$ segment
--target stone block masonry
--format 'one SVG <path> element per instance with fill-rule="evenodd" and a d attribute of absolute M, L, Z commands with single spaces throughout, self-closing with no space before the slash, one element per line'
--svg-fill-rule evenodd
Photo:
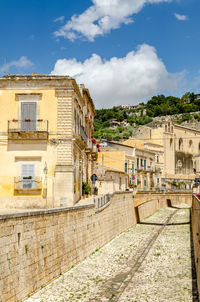
<path fill-rule="evenodd" d="M 171 197 L 163 194 L 152 197 L 145 194 L 137 196 L 133 199 L 132 192 L 119 192 L 112 194 L 110 203 L 106 207 L 101 210 L 96 211 L 93 204 L 84 206 L 65 208 L 61 208 L 12 214 L 8 215 L 0 215 L 0 302 L 17 302 L 22 300 L 30 294 L 36 291 L 78 263 L 93 252 L 115 237 L 135 224 L 138 218 L 135 211 L 134 207 L 138 207 L 139 218 L 148 216 L 158 209 L 167 205 L 167 200 Z M 186 202 L 190 203 L 191 195 L 179 197 L 171 196 L 172 204 Z"/>
<path fill-rule="evenodd" d="M 123 231 L 127 229 L 136 223 L 133 205 L 132 193 L 117 193 L 112 195 L 110 204 L 104 210 L 96 212 L 93 205 L 70 208 L 45 210 L 34 212 L 19 213 L 11 215 L 4 215 L 0 216 L 0 302 L 15 302 L 20 301 L 30 294 L 36 291 L 76 264 Z"/>
<path fill-rule="evenodd" d="M 193 244 L 194 250 L 194 256 L 195 262 L 194 264 L 196 269 L 196 273 L 198 288 L 199 296 L 200 294 L 200 200 L 194 194 L 193 199 L 193 201 L 191 214 L 192 226 Z"/>

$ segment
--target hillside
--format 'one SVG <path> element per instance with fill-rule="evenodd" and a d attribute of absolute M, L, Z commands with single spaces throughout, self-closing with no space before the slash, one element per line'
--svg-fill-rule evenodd
<path fill-rule="evenodd" d="M 171 96 L 166 97 L 163 95 L 153 96 L 146 104 L 142 103 L 136 106 L 126 105 L 117 106 L 110 109 L 104 109 L 96 110 L 97 114 L 95 120 L 95 130 L 94 137 L 100 139 L 102 138 L 112 140 L 117 140 L 126 139 L 130 137 L 134 128 L 138 127 L 138 126 L 147 124 L 151 122 L 155 119 L 159 119 L 160 118 L 165 120 L 169 118 L 173 120 L 176 123 L 180 124 L 191 123 L 195 123 L 200 121 L 200 96 L 193 93 L 188 92 L 180 98 Z"/>

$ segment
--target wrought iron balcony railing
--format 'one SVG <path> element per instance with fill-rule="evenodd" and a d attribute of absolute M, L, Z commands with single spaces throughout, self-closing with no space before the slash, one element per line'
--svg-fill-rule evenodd
<path fill-rule="evenodd" d="M 48 132 L 48 121 L 46 120 L 40 119 L 34 120 L 28 119 L 20 120 L 14 119 L 8 121 L 8 132 Z"/>
<path fill-rule="evenodd" d="M 14 180 L 14 190 L 19 193 L 22 193 L 27 192 L 27 194 L 33 194 L 33 192 L 37 193 L 41 191 L 42 187 L 42 182 L 40 177 L 30 178 L 32 177 L 15 177 Z"/>

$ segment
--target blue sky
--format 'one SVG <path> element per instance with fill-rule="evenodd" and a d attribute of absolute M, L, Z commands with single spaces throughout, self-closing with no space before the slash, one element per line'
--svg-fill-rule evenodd
<path fill-rule="evenodd" d="M 200 62 L 199 58 L 200 42 L 200 0 L 194 0 L 62 0 L 0 0 L 0 34 L 1 38 L 0 57 L 0 75 L 11 73 L 19 73 L 28 74 L 34 72 L 46 74 L 60 74 L 73 76 L 80 83 L 84 83 L 90 90 L 95 103 L 98 108 L 122 104 L 135 104 L 149 99 L 154 95 L 161 93 L 168 95 L 181 95 L 188 91 L 200 92 Z"/>

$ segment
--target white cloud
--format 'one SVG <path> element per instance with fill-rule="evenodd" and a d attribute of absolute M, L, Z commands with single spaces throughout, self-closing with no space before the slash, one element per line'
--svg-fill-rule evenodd
<path fill-rule="evenodd" d="M 177 20 L 182 21 L 186 21 L 188 19 L 186 15 L 182 15 L 175 13 L 174 12 L 174 16 L 175 16 Z"/>
<path fill-rule="evenodd" d="M 96 36 L 103 35 L 107 33 L 112 29 L 118 28 L 123 24 L 127 24 L 133 22 L 131 15 L 138 13 L 142 9 L 145 4 L 154 3 L 165 2 L 169 2 L 172 0 L 92 0 L 93 5 L 91 6 L 80 15 L 73 15 L 69 21 L 57 31 L 54 33 L 56 37 L 63 36 L 61 37 L 67 38 L 73 41 L 73 40 L 84 37 L 90 41 L 93 41 Z"/>
<path fill-rule="evenodd" d="M 63 16 L 61 16 L 55 19 L 54 18 L 54 22 L 63 22 L 65 17 Z"/>
<path fill-rule="evenodd" d="M 8 63 L 3 64 L 0 68 L 0 73 L 5 73 L 9 71 L 9 69 L 13 67 L 24 68 L 30 67 L 34 65 L 30 60 L 28 60 L 26 56 L 22 56 L 19 60 L 13 61 L 12 61 Z"/>
<path fill-rule="evenodd" d="M 102 60 L 100 56 L 94 54 L 83 62 L 79 62 L 75 59 L 61 59 L 57 61 L 51 74 L 62 75 L 69 75 L 75 78 L 78 83 L 84 83 L 88 87 L 95 102 L 96 107 L 100 108 L 105 107 L 110 107 L 121 104 L 134 104 L 145 100 L 153 95 L 169 90 L 170 91 L 176 90 L 183 75 L 182 73 L 176 74 L 170 74 L 166 69 L 164 64 L 158 57 L 155 48 L 145 44 L 143 44 L 135 51 L 129 52 L 126 56 L 121 58 L 113 57 L 109 60 Z"/>

